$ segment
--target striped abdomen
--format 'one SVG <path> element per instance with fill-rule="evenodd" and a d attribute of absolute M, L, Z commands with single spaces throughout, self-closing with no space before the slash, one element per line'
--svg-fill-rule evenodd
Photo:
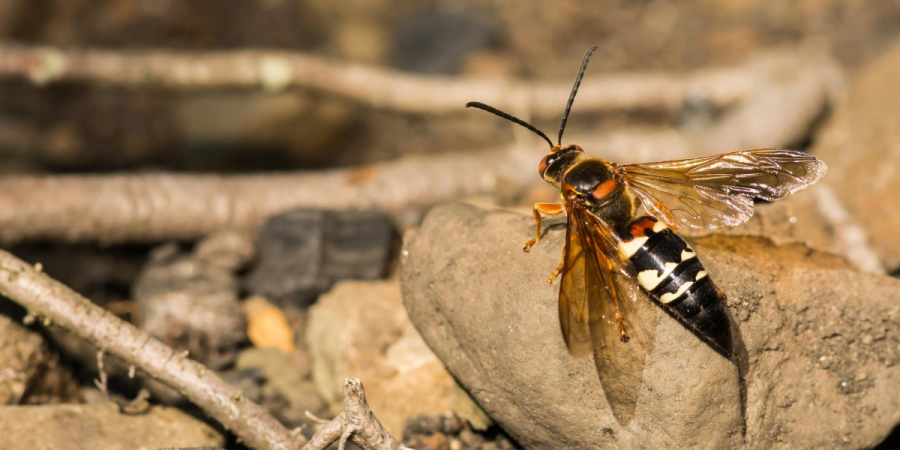
<path fill-rule="evenodd" d="M 669 313 L 681 321 L 720 352 L 727 356 L 731 355 L 731 337 L 729 323 L 724 309 L 726 299 L 724 294 L 709 277 L 693 249 L 679 236 L 664 224 L 649 216 L 645 216 L 635 220 L 622 237 L 623 241 L 619 246 L 620 253 L 634 264 L 639 285 Z"/>

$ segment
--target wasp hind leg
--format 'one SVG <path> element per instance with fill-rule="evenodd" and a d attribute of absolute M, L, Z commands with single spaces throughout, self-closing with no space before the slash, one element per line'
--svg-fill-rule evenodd
<path fill-rule="evenodd" d="M 549 278 L 548 276 L 547 283 L 551 285 L 554 281 L 559 275 L 564 267 L 565 260 L 563 259 L 559 264 Z"/>
<path fill-rule="evenodd" d="M 552 203 L 534 203 L 533 212 L 536 224 L 536 236 L 525 244 L 523 249 L 525 252 L 529 252 L 531 247 L 535 244 L 540 241 L 542 232 L 541 221 L 542 223 L 542 213 L 549 216 L 553 216 L 561 214 L 566 211 L 563 206 L 564 205 Z"/>
<path fill-rule="evenodd" d="M 618 311 L 616 314 L 616 325 L 619 332 L 620 342 L 627 342 L 630 340 L 630 336 L 628 335 L 626 326 L 624 320 L 621 315 Z"/>

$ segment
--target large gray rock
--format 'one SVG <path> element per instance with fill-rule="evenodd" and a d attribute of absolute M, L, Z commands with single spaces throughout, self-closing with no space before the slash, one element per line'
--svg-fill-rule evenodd
<path fill-rule="evenodd" d="M 777 245 L 762 237 L 710 236 L 694 242 L 711 276 L 728 295 L 728 308 L 741 337 L 736 350 L 741 369 L 719 355 L 679 324 L 659 310 L 655 349 L 647 356 L 635 418 L 623 427 L 612 416 L 591 360 L 571 358 L 564 346 L 557 318 L 558 282 L 551 286 L 544 282 L 561 257 L 565 227 L 553 226 L 529 255 L 520 249 L 533 232 L 533 219 L 527 215 L 454 204 L 431 210 L 420 229 L 405 235 L 402 282 L 404 301 L 414 325 L 454 375 L 496 422 L 528 449 L 573 448 L 865 448 L 880 442 L 900 420 L 900 367 L 900 334 L 900 280 L 853 271 L 840 259 L 799 244 Z"/>

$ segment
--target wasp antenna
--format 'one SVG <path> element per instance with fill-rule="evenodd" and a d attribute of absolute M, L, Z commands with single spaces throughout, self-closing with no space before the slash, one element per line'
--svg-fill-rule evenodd
<path fill-rule="evenodd" d="M 464 106 L 477 108 L 489 112 L 526 128 L 535 133 L 547 141 L 550 147 L 554 147 L 551 140 L 541 131 L 534 126 L 516 117 L 485 104 L 478 102 L 469 102 Z"/>
<path fill-rule="evenodd" d="M 558 142 L 561 146 L 561 141 L 567 121 L 569 113 L 573 104 L 575 97 L 580 85 L 589 60 L 592 54 L 597 48 L 597 46 L 593 46 L 588 49 L 584 56 L 579 70 L 576 77 L 574 85 L 564 111 L 559 131 Z"/>

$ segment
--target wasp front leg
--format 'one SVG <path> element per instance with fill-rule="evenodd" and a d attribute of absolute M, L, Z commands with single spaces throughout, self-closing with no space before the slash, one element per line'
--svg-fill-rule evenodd
<path fill-rule="evenodd" d="M 566 211 L 563 206 L 564 205 L 552 203 L 534 203 L 533 212 L 536 224 L 536 236 L 525 244 L 524 249 L 525 252 L 529 252 L 531 247 L 535 244 L 540 241 L 542 232 L 541 221 L 542 223 L 542 213 L 549 216 L 553 216 L 561 214 Z"/>

